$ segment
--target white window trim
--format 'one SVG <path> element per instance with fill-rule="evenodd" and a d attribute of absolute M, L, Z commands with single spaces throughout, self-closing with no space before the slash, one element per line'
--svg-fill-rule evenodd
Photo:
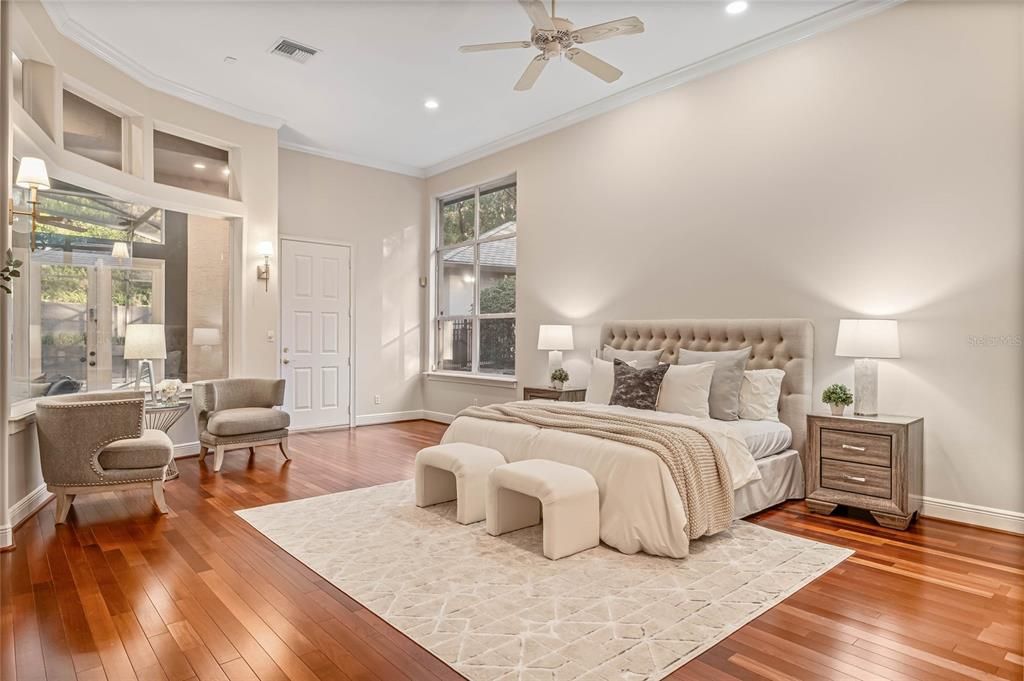
<path fill-rule="evenodd" d="M 428 369 L 422 373 L 429 379 L 456 382 L 499 385 L 503 387 L 516 387 L 518 380 L 518 362 L 516 362 L 516 374 L 510 375 L 479 372 L 479 319 L 517 319 L 518 310 L 513 313 L 497 313 L 466 315 L 439 315 L 439 307 L 441 256 L 445 252 L 468 247 L 474 248 L 474 309 L 479 310 L 479 266 L 478 246 L 484 244 L 518 237 L 518 227 L 515 234 L 494 236 L 483 239 L 479 239 L 479 201 L 481 189 L 508 183 L 518 184 L 516 173 L 512 173 L 504 176 L 433 197 L 433 209 L 431 213 L 431 247 L 428 274 L 430 327 L 427 362 Z M 473 318 L 473 347 L 471 371 L 467 372 L 437 369 L 438 321 Z M 475 200 L 474 223 L 474 237 L 469 240 L 449 245 L 442 245 L 440 211 L 442 202 L 454 198 L 468 195 L 471 189 Z M 515 268 L 518 275 L 518 260 Z"/>

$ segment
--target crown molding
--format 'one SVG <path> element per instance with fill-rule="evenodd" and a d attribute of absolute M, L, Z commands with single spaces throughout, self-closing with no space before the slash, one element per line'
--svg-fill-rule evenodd
<path fill-rule="evenodd" d="M 424 168 L 425 176 L 431 177 L 575 124 L 737 64 L 776 49 L 842 26 L 901 4 L 906 0 L 851 0 L 844 4 L 665 74 L 639 84 L 531 127 Z"/>
<path fill-rule="evenodd" d="M 375 169 L 409 176 L 422 179 L 427 177 L 425 168 L 345 153 L 320 147 L 283 141 L 279 139 L 278 147 L 284 149 L 319 156 L 330 159 Z"/>
<path fill-rule="evenodd" d="M 64 36 L 147 87 L 252 124 L 278 129 L 285 124 L 285 120 L 279 117 L 252 110 L 199 91 L 154 73 L 87 29 L 70 17 L 62 0 L 39 0 L 56 28 Z"/>

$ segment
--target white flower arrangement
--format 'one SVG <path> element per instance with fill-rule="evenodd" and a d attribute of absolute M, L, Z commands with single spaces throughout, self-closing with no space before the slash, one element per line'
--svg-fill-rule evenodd
<path fill-rule="evenodd" d="M 184 391 L 184 385 L 179 379 L 165 379 L 155 386 L 155 391 L 160 401 L 165 402 L 176 402 L 178 398 Z"/>

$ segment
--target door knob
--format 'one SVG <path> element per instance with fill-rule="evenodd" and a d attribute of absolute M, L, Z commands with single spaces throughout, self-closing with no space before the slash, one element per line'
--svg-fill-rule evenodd
<path fill-rule="evenodd" d="M 290 360 L 286 358 L 282 360 L 282 363 L 287 365 L 288 364 L 290 363 Z"/>

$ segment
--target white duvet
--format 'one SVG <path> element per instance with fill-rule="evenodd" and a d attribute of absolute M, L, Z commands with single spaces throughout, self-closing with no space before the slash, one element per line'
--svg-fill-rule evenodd
<path fill-rule="evenodd" d="M 552 460 L 583 468 L 592 474 L 599 487 L 601 503 L 600 520 L 602 541 L 622 552 L 632 554 L 641 551 L 654 555 L 684 557 L 688 555 L 687 520 L 684 506 L 668 469 L 656 455 L 648 450 L 599 438 L 529 425 L 499 422 L 460 416 L 451 425 L 443 437 L 443 442 L 466 442 L 497 449 L 511 462 L 535 458 Z M 676 414 L 589 403 L 574 403 L 573 407 L 579 407 L 595 412 L 623 413 L 657 422 L 693 425 L 708 433 L 721 449 L 730 472 L 735 490 L 761 477 L 755 462 L 743 439 L 724 422 Z"/>

